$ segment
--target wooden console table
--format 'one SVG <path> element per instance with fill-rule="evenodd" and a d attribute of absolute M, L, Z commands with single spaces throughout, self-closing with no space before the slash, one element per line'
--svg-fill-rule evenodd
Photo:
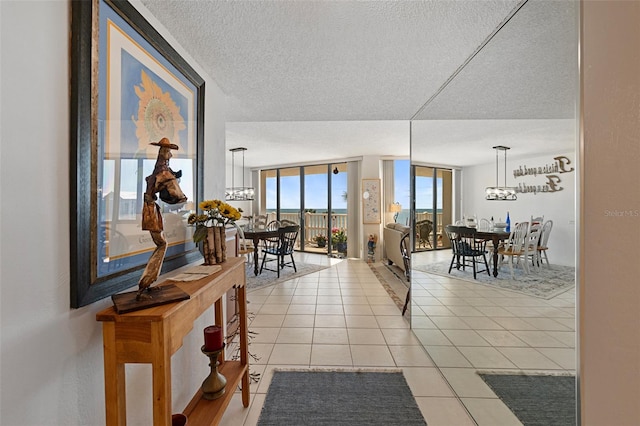
<path fill-rule="evenodd" d="M 171 394 L 171 356 L 182 346 L 184 336 L 192 330 L 194 321 L 207 309 L 215 303 L 215 324 L 223 326 L 222 299 L 230 288 L 237 288 L 239 308 L 240 361 L 224 360 L 224 350 L 220 356 L 220 372 L 227 378 L 226 393 L 216 400 L 205 400 L 199 387 L 191 401 L 184 410 L 190 426 L 218 424 L 238 385 L 242 379 L 242 400 L 245 407 L 249 406 L 249 377 L 245 277 L 244 258 L 232 257 L 222 264 L 223 269 L 217 273 L 197 281 L 173 283 L 190 295 L 191 299 L 118 315 L 112 306 L 98 313 L 96 319 L 103 324 L 106 425 L 126 425 L 125 363 L 150 363 L 152 367 L 153 389 L 153 424 L 170 426 L 172 413 Z M 203 380 L 208 376 L 209 370 L 202 370 Z M 206 356 L 199 351 L 192 356 Z"/>

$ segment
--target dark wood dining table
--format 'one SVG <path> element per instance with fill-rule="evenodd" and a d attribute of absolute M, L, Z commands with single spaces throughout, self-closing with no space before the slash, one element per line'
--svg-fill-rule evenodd
<path fill-rule="evenodd" d="M 477 230 L 475 234 L 475 238 L 482 239 L 488 241 L 492 241 L 493 245 L 493 276 L 497 278 L 498 272 L 498 251 L 500 243 L 508 239 L 510 235 L 510 232 L 494 230 Z"/>
<path fill-rule="evenodd" d="M 245 229 L 244 232 L 244 236 L 248 239 L 252 239 L 253 243 L 254 254 L 254 275 L 258 276 L 259 270 L 258 265 L 260 241 L 269 238 L 278 237 L 288 232 L 290 232 L 298 226 L 296 225 L 294 226 L 285 226 L 274 230 L 260 229 L 251 229 L 253 230 Z"/>

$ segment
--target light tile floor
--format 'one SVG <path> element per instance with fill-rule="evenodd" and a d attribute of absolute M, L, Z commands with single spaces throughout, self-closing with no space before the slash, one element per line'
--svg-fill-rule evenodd
<path fill-rule="evenodd" d="M 571 291 L 548 301 L 434 275 L 413 275 L 412 329 L 409 325 L 409 311 L 405 317 L 365 261 L 357 260 L 337 260 L 321 255 L 296 253 L 296 260 L 330 267 L 315 273 L 248 293 L 249 311 L 255 315 L 249 327 L 256 334 L 250 345 L 250 352 L 259 359 L 252 360 L 251 371 L 261 373 L 259 382 L 251 384 L 251 406 L 243 408 L 239 392 L 234 396 L 221 422 L 223 426 L 256 425 L 274 368 L 402 369 L 425 419 L 430 426 L 447 425 L 520 425 L 519 421 L 477 375 L 476 370 L 522 370 L 573 373 L 575 368 L 575 293 Z M 400 293 L 402 284 L 391 277 L 386 281 Z M 441 252 L 432 256 L 447 256 Z"/>

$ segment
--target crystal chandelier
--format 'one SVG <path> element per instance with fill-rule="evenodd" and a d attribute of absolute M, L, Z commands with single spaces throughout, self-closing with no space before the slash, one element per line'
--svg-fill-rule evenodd
<path fill-rule="evenodd" d="M 232 184 L 230 188 L 226 188 L 225 193 L 225 197 L 226 201 L 248 201 L 254 199 L 255 192 L 253 187 L 246 187 L 244 184 L 244 177 L 245 173 L 244 164 L 244 152 L 248 149 L 243 147 L 235 148 L 229 150 L 232 152 Z M 235 153 L 242 151 L 242 187 L 236 187 L 234 178 L 235 172 Z"/>
<path fill-rule="evenodd" d="M 517 200 L 516 192 L 516 188 L 506 186 L 506 174 L 507 166 L 506 162 L 507 152 L 510 148 L 505 146 L 495 146 L 492 148 L 496 150 L 496 185 L 493 187 L 487 187 L 485 191 L 486 195 L 486 200 L 490 200 L 513 201 Z M 499 151 L 504 151 L 504 186 L 499 186 L 498 181 L 499 159 Z"/>

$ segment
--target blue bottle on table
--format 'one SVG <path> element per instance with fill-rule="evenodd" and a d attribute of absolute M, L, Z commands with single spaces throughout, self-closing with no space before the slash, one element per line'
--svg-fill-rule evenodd
<path fill-rule="evenodd" d="M 511 223 L 510 219 L 509 212 L 507 212 L 506 221 L 507 226 L 506 227 L 506 232 L 510 232 Z"/>

